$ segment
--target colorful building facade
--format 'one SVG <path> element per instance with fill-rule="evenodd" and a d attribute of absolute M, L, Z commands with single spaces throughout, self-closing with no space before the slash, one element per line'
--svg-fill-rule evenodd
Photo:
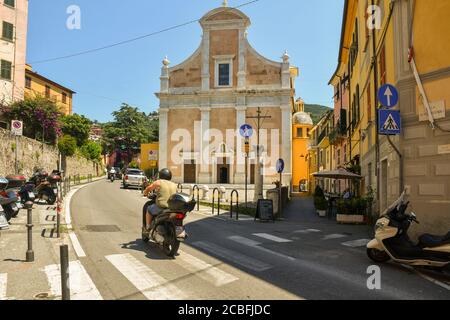
<path fill-rule="evenodd" d="M 74 91 L 51 80 L 43 76 L 32 70 L 31 66 L 27 64 L 25 75 L 25 96 L 31 96 L 39 95 L 47 98 L 56 103 L 62 113 L 66 115 L 71 115 L 73 106 L 73 96 L 75 93 Z"/>

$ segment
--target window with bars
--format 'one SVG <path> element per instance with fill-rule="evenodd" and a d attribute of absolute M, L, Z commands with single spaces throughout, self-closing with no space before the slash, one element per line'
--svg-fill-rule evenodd
<path fill-rule="evenodd" d="M 11 7 L 15 7 L 15 0 L 4 0 L 4 4 Z"/>
<path fill-rule="evenodd" d="M 12 63 L 8 61 L 4 60 L 1 60 L 1 68 L 0 77 L 5 80 L 11 80 L 12 78 Z"/>
<path fill-rule="evenodd" d="M 4 21 L 3 20 L 2 34 L 2 38 L 6 40 L 13 41 L 14 35 L 14 25 L 8 22 Z"/>
<path fill-rule="evenodd" d="M 67 104 L 67 93 L 63 92 L 62 95 L 62 103 Z"/>

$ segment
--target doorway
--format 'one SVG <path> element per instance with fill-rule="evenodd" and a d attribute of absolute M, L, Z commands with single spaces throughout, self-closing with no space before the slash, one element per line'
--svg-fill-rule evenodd
<path fill-rule="evenodd" d="M 184 183 L 192 183 L 190 184 L 196 183 L 196 165 L 194 160 L 190 160 L 187 162 L 185 162 L 184 167 Z"/>
<path fill-rule="evenodd" d="M 223 158 L 222 161 L 222 163 L 217 164 L 217 182 L 220 184 L 229 184 L 230 182 L 230 166 L 227 162 L 227 158 Z"/>

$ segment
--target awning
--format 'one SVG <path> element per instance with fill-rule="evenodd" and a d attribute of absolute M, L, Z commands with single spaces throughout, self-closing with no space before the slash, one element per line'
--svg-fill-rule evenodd
<path fill-rule="evenodd" d="M 326 171 L 315 173 L 313 175 L 314 177 L 319 178 L 343 179 L 351 180 L 354 179 L 362 179 L 362 176 L 353 173 L 345 169 L 341 168 L 336 170 L 330 171 Z"/>

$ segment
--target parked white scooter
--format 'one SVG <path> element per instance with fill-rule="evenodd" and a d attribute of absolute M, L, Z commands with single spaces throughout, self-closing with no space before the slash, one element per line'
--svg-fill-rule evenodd
<path fill-rule="evenodd" d="M 405 202 L 406 190 L 396 202 L 388 208 L 377 222 L 375 228 L 375 238 L 367 246 L 367 253 L 370 259 L 378 263 L 382 262 L 386 262 L 391 259 L 395 262 L 408 265 L 429 267 L 444 268 L 450 266 L 450 232 L 444 236 L 437 236 L 429 234 L 425 234 L 419 237 L 419 243 L 415 244 L 408 238 L 408 230 L 412 222 L 419 223 L 416 216 L 412 211 L 409 215 L 405 212 L 410 202 Z"/>

